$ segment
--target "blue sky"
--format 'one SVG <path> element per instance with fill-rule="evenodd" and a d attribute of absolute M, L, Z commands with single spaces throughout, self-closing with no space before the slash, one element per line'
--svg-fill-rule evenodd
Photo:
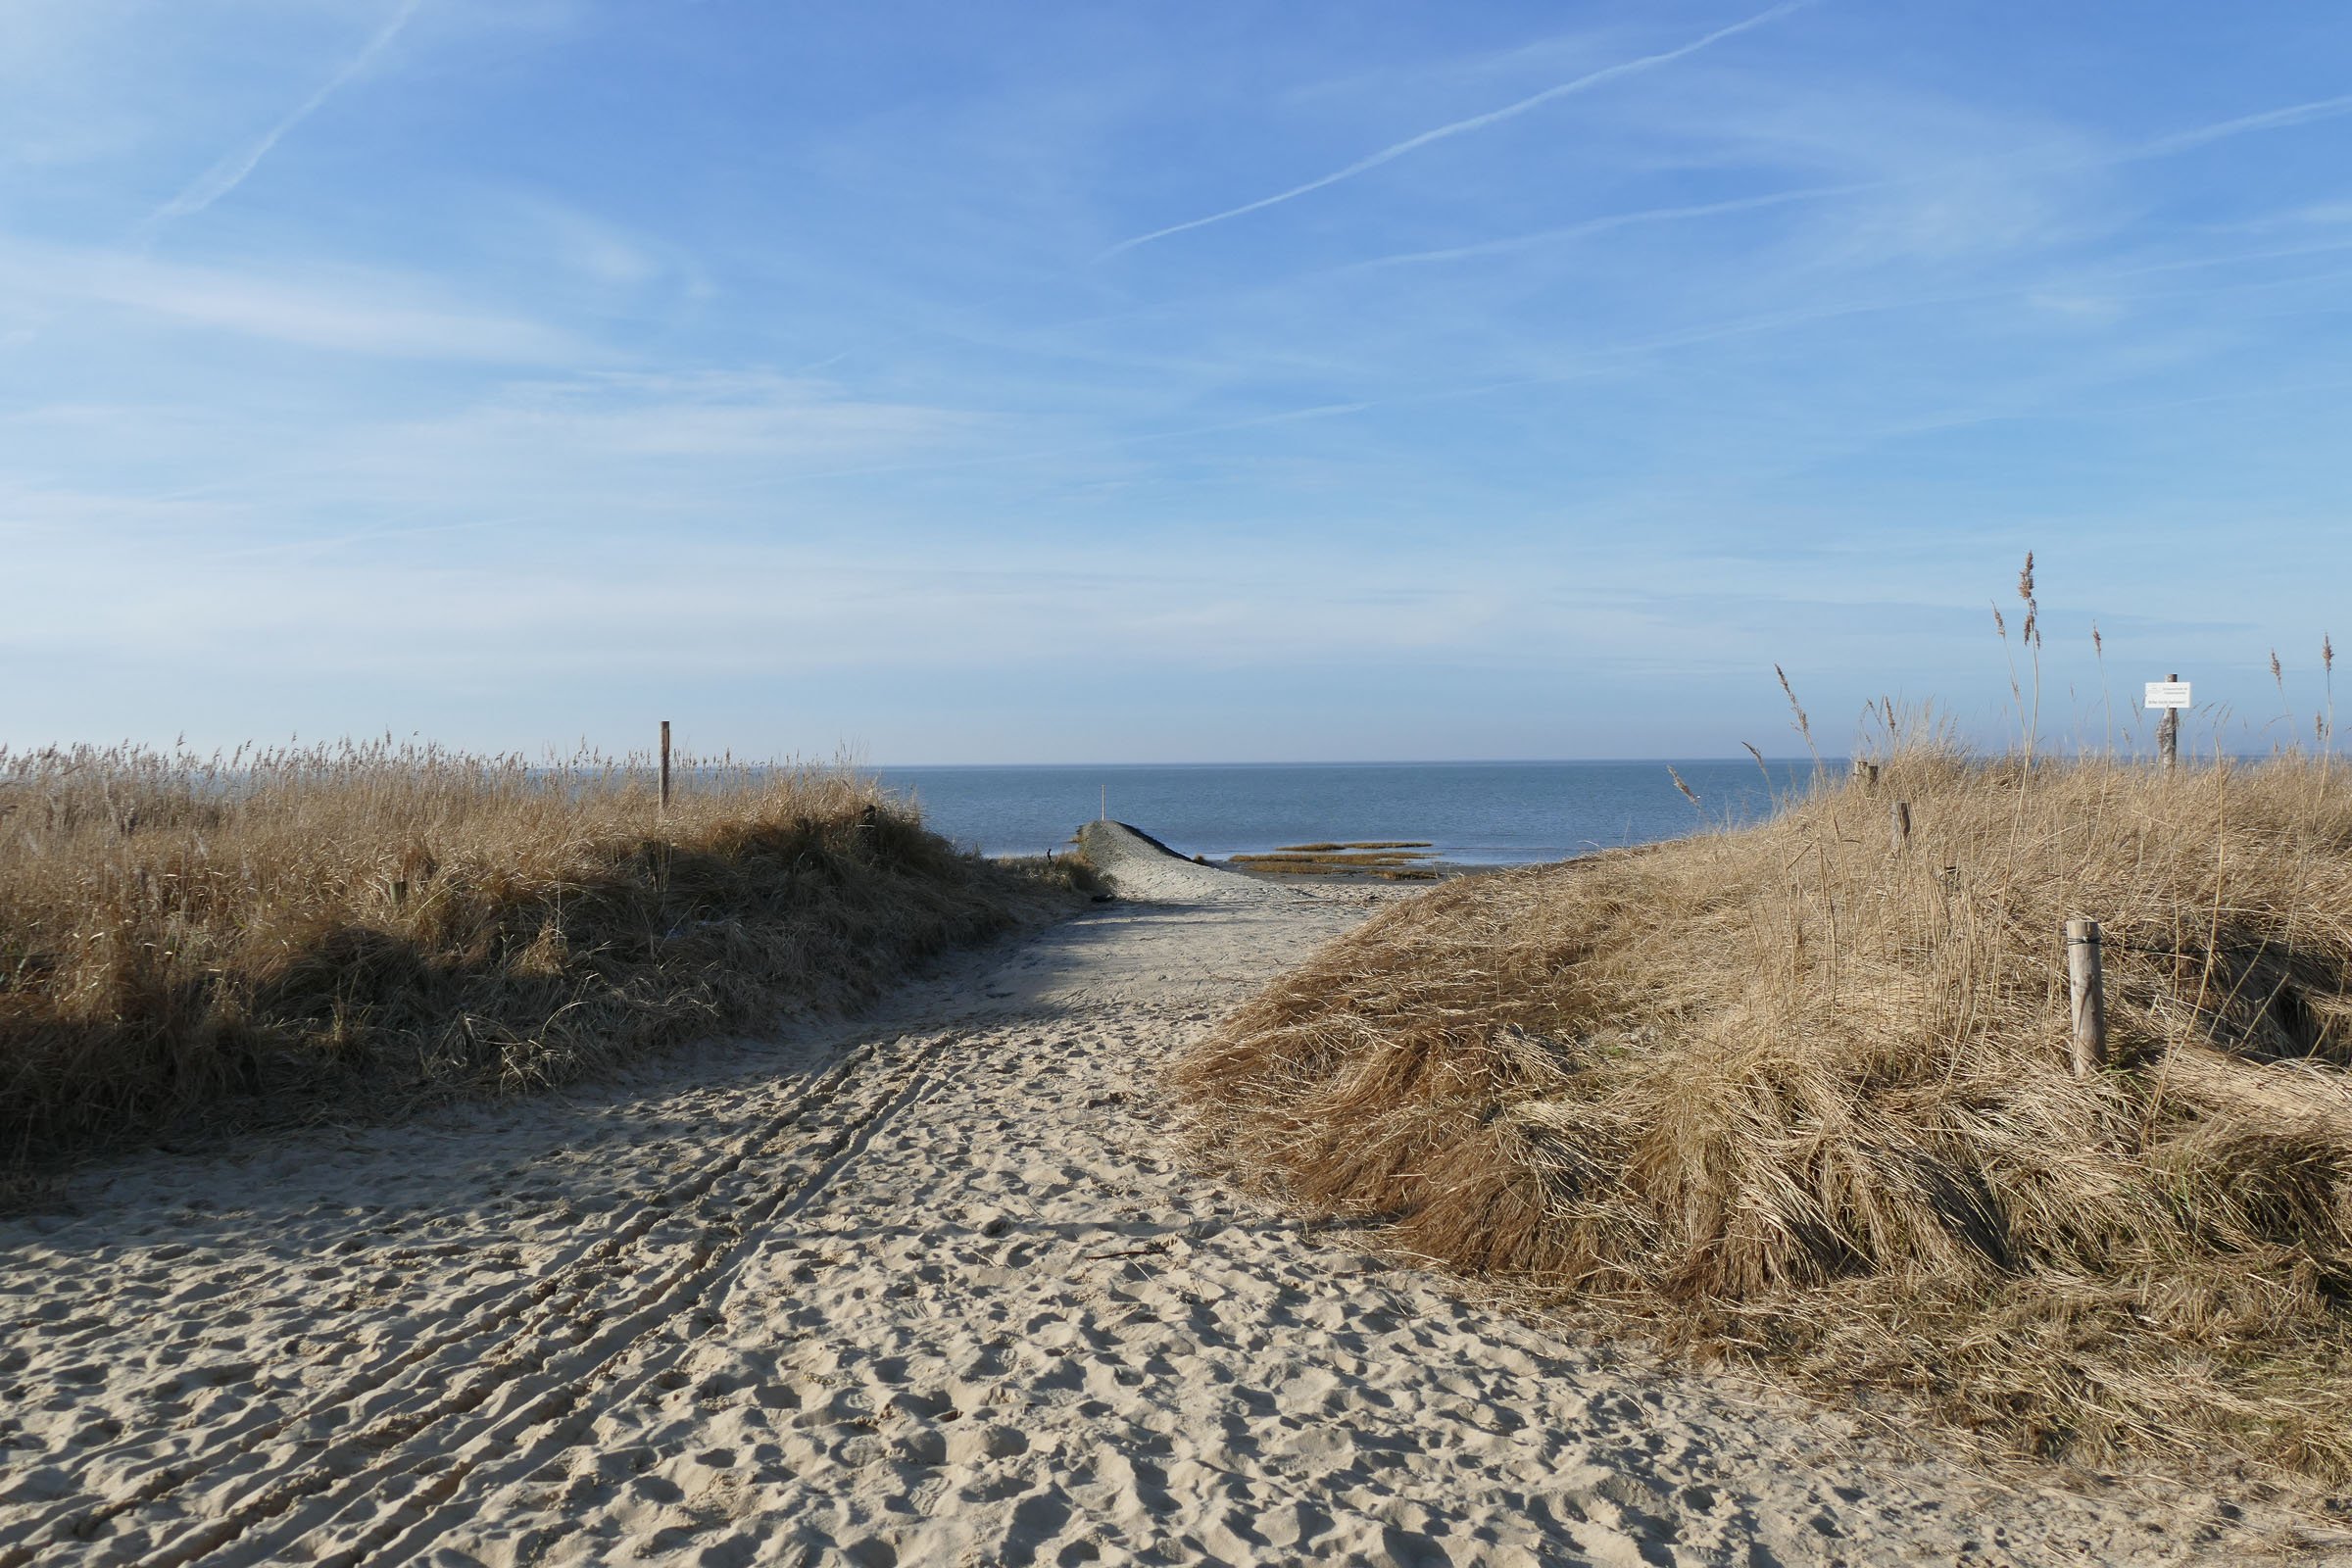
<path fill-rule="evenodd" d="M 641 745 L 660 716 L 701 748 L 907 762 L 1687 756 L 1795 749 L 1772 666 L 1785 665 L 1833 750 L 1869 698 L 1937 699 L 1983 735 L 1998 734 L 2009 679 L 1991 620 L 2029 548 L 2039 562 L 2050 731 L 2102 737 L 2094 616 L 2121 720 L 2144 679 L 2180 669 L 2247 747 L 2307 729 L 2352 553 L 2352 10 L 2305 5 L 1539 4 L 647 4 L 609 0 L 6 0 L 0 20 L 0 743 L 413 732 L 466 746 Z"/>

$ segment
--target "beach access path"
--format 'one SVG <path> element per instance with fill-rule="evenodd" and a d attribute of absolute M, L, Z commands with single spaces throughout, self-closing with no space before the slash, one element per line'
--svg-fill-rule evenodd
<path fill-rule="evenodd" d="M 1290 888 L 1197 867 L 1107 828 L 1093 834 L 1128 898 L 956 964 L 853 1024 L 700 1048 L 586 1091 L 451 1108 L 393 1126 L 314 1131 L 208 1152 L 157 1153 L 83 1171 L 44 1210 L 0 1221 L 0 1568 L 36 1564 L 1023 1563 L 1742 1564 L 2226 1562 L 2276 1549 L 2278 1526 L 2179 1487 L 2081 1494 L 1941 1463 L 1747 1380 L 1682 1369 L 1491 1308 L 1453 1282 L 1381 1262 L 1344 1231 L 1300 1226 L 1184 1165 L 1158 1071 L 1264 980 L 1402 892 L 1354 884 Z"/>

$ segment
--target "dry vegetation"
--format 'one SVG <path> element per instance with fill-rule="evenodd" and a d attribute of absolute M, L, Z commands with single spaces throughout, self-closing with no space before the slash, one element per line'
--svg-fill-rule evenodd
<path fill-rule="evenodd" d="M 837 769 L 683 765 L 666 815 L 643 760 L 575 757 L 556 767 L 382 744 L 240 754 L 226 759 L 90 748 L 0 756 L 0 1166 L 46 1158 L 180 1123 L 300 1119 L 376 1111 L 441 1096 L 549 1084 L 683 1038 L 765 1022 L 789 1007 L 834 1009 L 865 1000 L 925 956 L 1064 907 L 1084 866 L 1007 867 L 958 853 L 871 782 Z"/>
<path fill-rule="evenodd" d="M 1765 1363 L 1831 1397 L 1860 1396 L 1922 1410 L 1983 1449 L 2107 1464 L 2127 1454 L 2232 1455 L 2337 1483 L 2352 1475 L 2352 776 L 2323 755 L 2159 769 L 2144 762 L 1977 758 L 1935 735 L 1881 746 L 1878 784 L 1825 780 L 1763 825 L 1449 884 L 1377 917 L 1258 996 L 1175 1071 L 1202 1149 L 1240 1179 L 1314 1214 L 1365 1222 L 1390 1246 L 1684 1351 Z M 2110 1064 L 2074 1075 L 2062 922 L 2079 913 L 2104 922 Z M 1907 844 L 1889 828 L 1894 800 L 1913 813 Z"/>
<path fill-rule="evenodd" d="M 2352 1294 L 2352 782 L 2313 761 L 2201 768 L 2175 779 L 2109 762 L 2026 769 L 1919 747 L 1887 760 L 1877 796 L 1853 786 L 1821 790 L 1766 825 L 1616 856 L 1457 881 L 1391 910 L 1272 986 L 1178 1070 L 1202 1136 L 1230 1168 L 1312 1212 L 1377 1222 L 1391 1246 L 1642 1325 L 1671 1344 L 1765 1356 L 1831 1392 L 1861 1384 L 1903 1396 L 2008 1446 L 2104 1460 L 2126 1449 L 2232 1447 L 2335 1479 L 2352 1473 L 2346 1296 Z M 2085 1081 L 2072 1076 L 2061 922 L 2080 911 L 2105 920 L 2112 1068 Z M 1916 834 L 1899 853 L 1886 826 L 1889 796 L 1911 802 Z"/>
<path fill-rule="evenodd" d="M 1437 880 L 1439 872 L 1425 863 L 1431 859 L 1427 842 L 1388 842 L 1319 843 L 1282 847 L 1273 853 L 1234 855 L 1228 863 L 1253 873 L 1276 875 L 1367 875 L 1389 880 Z"/>

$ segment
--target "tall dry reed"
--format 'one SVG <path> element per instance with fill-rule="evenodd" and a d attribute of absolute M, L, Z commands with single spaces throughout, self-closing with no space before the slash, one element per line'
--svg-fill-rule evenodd
<path fill-rule="evenodd" d="M 310 1118 L 377 1110 L 438 1097 L 547 1084 L 684 1037 L 762 1023 L 788 1008 L 835 1008 L 865 999 L 927 956 L 1063 906 L 1069 888 L 956 852 L 870 780 L 837 768 L 766 768 L 681 759 L 674 801 L 663 812 L 647 760 L 583 755 L 541 765 L 382 741 L 200 756 L 126 748 L 0 753 L 0 1164 L 51 1156 L 192 1120 Z"/>
<path fill-rule="evenodd" d="M 1175 1071 L 1200 1146 L 1244 1181 L 1305 1210 L 1372 1225 L 1387 1244 L 1688 1350 L 1756 1359 L 1834 1396 L 1873 1390 L 2002 1449 L 2109 1461 L 2124 1452 L 2230 1453 L 2333 1479 L 2352 1476 L 2352 781 L 2301 757 L 2161 772 L 2123 761 L 1980 759 L 1917 731 L 1881 756 L 1878 787 L 1828 781 L 1764 824 L 1585 860 L 1456 881 L 1367 923 L 1251 1001 Z M 2072 1075 L 2063 921 L 2079 913 L 2105 922 L 2111 1067 L 2085 1080 Z M 1912 808 L 1907 846 L 1888 827 L 1892 800 Z"/>

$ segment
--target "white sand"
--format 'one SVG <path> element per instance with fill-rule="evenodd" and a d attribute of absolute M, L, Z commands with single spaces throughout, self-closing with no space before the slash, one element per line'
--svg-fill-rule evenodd
<path fill-rule="evenodd" d="M 1155 1072 L 1229 1005 L 1393 890 L 1272 887 L 1112 843 L 1129 893 L 1173 903 L 1112 905 L 908 991 L 881 1014 L 829 1037 L 713 1047 L 590 1095 L 462 1109 L 398 1127 L 286 1137 L 236 1154 L 156 1155 L 80 1177 L 56 1212 L 0 1224 L 0 1565 L 89 1562 L 1278 1563 L 1731 1564 L 2237 1561 L 2278 1549 L 2283 1522 L 2177 1489 L 2079 1495 L 1906 1458 L 1850 1423 L 1740 1382 L 1663 1367 L 1480 1307 L 1444 1280 L 1379 1266 L 1337 1233 L 1309 1234 L 1181 1167 Z"/>

